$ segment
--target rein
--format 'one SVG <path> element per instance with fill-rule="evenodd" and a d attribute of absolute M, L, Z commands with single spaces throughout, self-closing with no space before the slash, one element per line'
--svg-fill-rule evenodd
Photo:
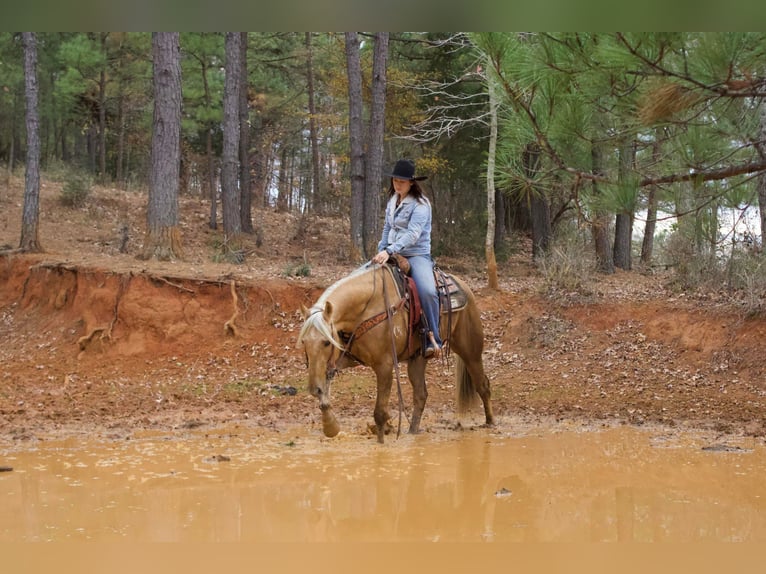
<path fill-rule="evenodd" d="M 388 321 L 391 340 L 392 355 L 397 385 L 399 413 L 398 419 L 397 440 L 401 434 L 402 415 L 404 408 L 400 377 L 400 371 L 398 358 L 396 350 L 396 344 L 394 331 L 392 323 L 393 319 L 393 312 L 388 302 L 388 295 L 384 274 L 382 279 L 384 304 L 386 309 L 386 317 Z M 398 305 L 403 304 L 405 298 L 403 296 Z"/>
<path fill-rule="evenodd" d="M 326 373 L 326 382 L 331 381 L 338 372 L 337 364 L 344 356 L 348 356 L 358 363 L 363 364 L 363 362 L 351 352 L 351 346 L 359 338 L 384 321 L 388 321 L 391 340 L 391 350 L 396 378 L 399 409 L 397 439 L 401 434 L 402 413 L 404 412 L 404 401 L 401 387 L 400 368 L 396 348 L 395 336 L 392 323 L 393 317 L 404 305 L 407 297 L 403 297 L 394 305 L 389 304 L 389 296 L 385 278 L 385 271 L 383 267 L 382 285 L 385 310 L 369 318 L 360 321 L 347 338 L 339 331 L 339 337 L 343 347 L 337 358 L 330 357 L 327 362 Z M 373 279 L 373 292 L 365 305 L 365 311 L 375 295 L 376 284 Z"/>
<path fill-rule="evenodd" d="M 363 364 L 363 361 L 354 355 L 351 351 L 352 344 L 358 339 L 379 324 L 386 320 L 390 322 L 392 318 L 405 304 L 405 299 L 403 296 L 396 305 L 389 305 L 384 276 L 383 281 L 383 290 L 385 310 L 367 319 L 362 319 L 348 336 L 344 337 L 342 332 L 339 332 L 339 338 L 343 348 L 336 360 L 331 356 L 328 360 L 326 371 L 326 380 L 331 381 L 338 372 L 336 365 L 344 356 L 348 356 L 358 363 Z M 376 285 L 373 279 L 373 291 L 362 312 L 367 309 L 375 294 Z M 391 332 L 393 338 L 393 329 Z"/>

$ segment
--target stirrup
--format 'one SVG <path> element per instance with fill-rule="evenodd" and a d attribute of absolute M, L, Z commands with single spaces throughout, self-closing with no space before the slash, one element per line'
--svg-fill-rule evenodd
<path fill-rule="evenodd" d="M 433 357 L 438 358 L 441 356 L 442 348 L 434 339 L 433 332 L 429 331 L 428 335 L 429 341 L 425 349 L 423 354 L 426 359 L 432 358 Z"/>

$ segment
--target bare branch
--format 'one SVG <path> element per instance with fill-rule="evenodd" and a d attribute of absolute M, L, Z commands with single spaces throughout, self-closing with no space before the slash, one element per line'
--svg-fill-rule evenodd
<path fill-rule="evenodd" d="M 426 108 L 423 119 L 407 127 L 409 133 L 396 136 L 401 139 L 423 143 L 435 141 L 443 137 L 452 137 L 460 130 L 473 125 L 486 125 L 489 114 L 487 93 L 483 90 L 473 93 L 466 93 L 458 88 L 470 82 L 484 84 L 485 80 L 478 60 L 469 66 L 464 73 L 450 80 L 442 82 L 428 81 L 414 86 L 392 83 L 392 86 L 416 90 L 423 101 L 434 102 Z M 451 52 L 465 51 L 470 43 L 465 33 L 458 33 L 440 41 L 427 43 L 430 48 L 437 48 Z"/>
<path fill-rule="evenodd" d="M 639 181 L 639 186 L 642 187 L 651 185 L 666 184 L 694 180 L 709 181 L 720 180 L 739 175 L 757 173 L 766 171 L 766 162 L 762 161 L 757 163 L 740 164 L 706 171 L 693 171 L 686 173 L 665 175 L 665 176 L 645 178 Z"/>

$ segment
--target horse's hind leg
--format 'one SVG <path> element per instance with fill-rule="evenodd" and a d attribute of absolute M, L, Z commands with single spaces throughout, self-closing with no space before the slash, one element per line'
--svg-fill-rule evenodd
<path fill-rule="evenodd" d="M 465 361 L 465 367 L 470 377 L 474 389 L 481 399 L 484 407 L 486 425 L 490 426 L 494 425 L 495 420 L 491 403 L 491 392 L 489 380 L 484 371 L 483 364 L 481 359 Z"/>
<path fill-rule="evenodd" d="M 413 391 L 413 411 L 409 431 L 412 434 L 417 434 L 428 395 L 425 378 L 425 358 L 419 354 L 408 361 L 408 375 Z"/>

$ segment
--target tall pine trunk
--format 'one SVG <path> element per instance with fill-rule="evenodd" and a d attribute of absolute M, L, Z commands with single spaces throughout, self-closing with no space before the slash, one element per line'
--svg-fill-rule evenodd
<path fill-rule="evenodd" d="M 615 267 L 628 271 L 632 269 L 632 261 L 631 248 L 635 200 L 629 206 L 625 206 L 616 216 L 615 225 L 615 234 L 613 250 L 613 258 Z M 633 140 L 625 140 L 620 147 L 618 178 L 619 184 L 628 188 L 634 185 L 631 176 L 635 159 L 636 148 Z M 634 198 L 637 190 L 633 187 L 622 193 L 627 196 L 629 191 Z"/>
<path fill-rule="evenodd" d="M 99 91 L 99 137 L 98 141 L 99 155 L 99 179 L 103 185 L 107 181 L 106 168 L 106 130 L 107 126 L 106 117 L 106 89 L 107 77 L 106 68 L 108 59 L 107 54 L 107 44 L 108 32 L 102 32 L 100 37 L 101 41 L 101 47 L 104 59 L 104 63 L 99 75 L 99 81 L 98 85 Z"/>
<path fill-rule="evenodd" d="M 614 272 L 614 263 L 612 255 L 609 248 L 609 237 L 610 217 L 608 213 L 602 210 L 596 210 L 593 214 L 591 224 L 591 231 L 594 243 L 594 247 L 597 263 L 597 267 L 599 271 L 610 274 Z M 603 175 L 603 158 L 599 143 L 593 142 L 591 152 L 592 160 L 592 172 L 596 175 Z M 593 179 L 592 184 L 593 193 L 594 197 L 598 197 L 600 190 L 597 181 Z"/>
<path fill-rule="evenodd" d="M 20 250 L 28 252 L 42 252 L 43 250 L 39 242 L 40 149 L 38 105 L 37 52 L 37 34 L 29 31 L 22 34 L 23 43 L 26 110 L 27 149 L 24 199 L 20 243 Z"/>
<path fill-rule="evenodd" d="M 240 204 L 241 226 L 242 231 L 246 233 L 254 233 L 252 218 L 252 196 L 249 153 L 250 143 L 250 131 L 248 99 L 248 76 L 247 53 L 248 40 L 247 32 L 241 32 L 240 55 L 240 71 L 239 107 L 240 139 L 239 155 L 240 159 Z"/>
<path fill-rule="evenodd" d="M 651 265 L 653 256 L 654 238 L 657 220 L 658 202 L 657 194 L 658 190 L 656 185 L 649 186 L 647 201 L 647 212 L 642 244 L 640 259 L 642 265 L 647 266 Z M 655 138 L 652 147 L 652 164 L 657 166 L 660 158 L 660 130 L 655 130 Z"/>
<path fill-rule="evenodd" d="M 364 252 L 367 259 L 372 258 L 375 254 L 381 231 L 381 196 L 384 190 L 382 172 L 387 74 L 388 46 L 389 38 L 388 33 L 375 33 L 372 76 L 372 89 L 369 136 L 365 158 L 365 191 L 364 214 Z"/>
<path fill-rule="evenodd" d="M 311 175 L 312 191 L 311 198 L 307 200 L 307 211 L 312 208 L 316 211 L 322 211 L 324 208 L 322 197 L 322 182 L 321 177 L 322 173 L 320 161 L 316 116 L 317 112 L 315 102 L 315 95 L 313 59 L 312 36 L 312 32 L 306 32 L 305 38 L 307 54 L 307 82 L 308 98 L 309 120 L 309 134 L 311 150 Z"/>
<path fill-rule="evenodd" d="M 365 190 L 362 113 L 363 109 L 362 96 L 362 83 L 359 40 L 357 32 L 346 32 L 345 37 L 345 47 L 347 66 L 349 105 L 350 172 L 351 190 L 351 237 L 352 259 L 362 259 L 364 255 L 363 233 L 364 225 L 364 188 Z"/>
<path fill-rule="evenodd" d="M 497 87 L 490 61 L 488 65 L 487 82 L 489 99 L 490 119 L 490 136 L 487 160 L 486 183 L 487 205 L 487 226 L 485 238 L 485 257 L 487 265 L 488 285 L 490 289 L 499 289 L 496 256 L 494 247 L 495 239 L 495 198 L 496 192 L 494 179 L 498 128 L 498 100 Z"/>
<path fill-rule="evenodd" d="M 227 32 L 225 38 L 225 76 L 223 110 L 223 144 L 222 167 L 222 203 L 224 239 L 223 250 L 225 255 L 234 254 L 239 251 L 238 241 L 241 233 L 240 194 L 238 187 L 239 143 L 240 139 L 239 116 L 239 98 L 241 66 L 240 61 L 240 51 L 241 37 L 239 32 Z"/>
<path fill-rule="evenodd" d="M 152 34 L 154 101 L 150 181 L 147 214 L 147 229 L 141 258 L 150 259 L 170 260 L 182 257 L 182 249 L 178 210 L 178 200 L 180 173 L 181 93 L 181 75 L 179 33 L 156 32 Z"/>
<path fill-rule="evenodd" d="M 758 175 L 757 183 L 758 205 L 759 205 L 760 217 L 761 245 L 762 254 L 766 253 L 766 249 L 764 249 L 766 242 L 766 173 L 762 173 Z M 762 98 L 760 103 L 759 130 L 759 134 L 758 141 L 761 143 L 756 147 L 762 161 L 766 161 L 766 98 Z"/>
<path fill-rule="evenodd" d="M 532 259 L 536 260 L 545 255 L 549 249 L 552 236 L 552 227 L 550 215 L 550 205 L 547 197 L 536 189 L 532 189 L 526 193 L 525 199 L 529 214 L 529 219 L 532 235 Z M 526 144 L 522 159 L 523 168 L 527 179 L 533 182 L 540 163 L 540 146 L 536 143 Z"/>

